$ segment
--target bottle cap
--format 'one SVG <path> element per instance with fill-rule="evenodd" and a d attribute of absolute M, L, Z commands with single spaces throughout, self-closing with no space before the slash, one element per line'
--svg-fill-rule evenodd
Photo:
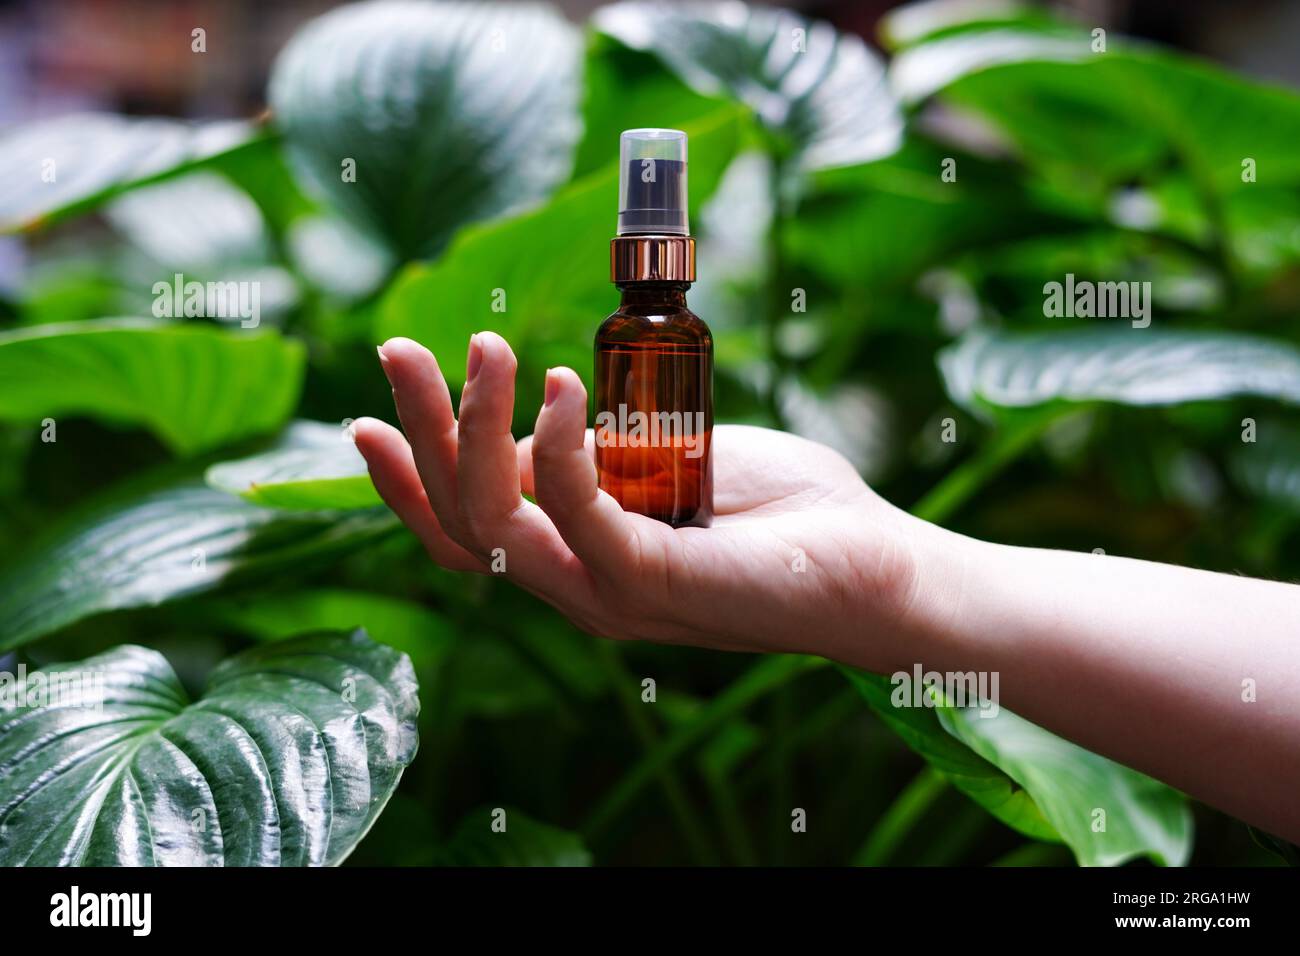
<path fill-rule="evenodd" d="M 618 236 L 655 234 L 685 236 L 689 234 L 687 203 L 687 140 L 685 132 L 669 129 L 646 128 L 624 131 L 620 138 L 620 173 L 618 227 Z"/>

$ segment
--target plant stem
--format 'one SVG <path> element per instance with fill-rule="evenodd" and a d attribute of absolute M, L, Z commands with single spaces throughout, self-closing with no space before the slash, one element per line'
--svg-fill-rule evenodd
<path fill-rule="evenodd" d="M 941 523 L 951 517 L 969 498 L 1035 442 L 1050 425 L 1067 413 L 1059 407 L 1049 407 L 1019 418 L 1003 427 L 992 442 L 952 471 L 926 494 L 911 510 L 914 515 L 932 523 Z"/>
<path fill-rule="evenodd" d="M 639 762 L 626 773 L 607 794 L 582 828 L 583 835 L 589 840 L 599 836 L 640 792 L 661 770 L 700 741 L 710 732 L 766 694 L 804 673 L 826 665 L 824 659 L 794 655 L 774 655 L 761 660 L 705 706 L 692 721 L 674 731 L 647 751 Z"/>
<path fill-rule="evenodd" d="M 581 727 L 582 721 L 573 705 L 573 689 L 549 662 L 504 627 L 492 628 L 495 635 L 522 661 L 536 673 L 540 680 L 548 686 L 555 698 L 560 723 L 566 728 L 572 729 Z"/>
<path fill-rule="evenodd" d="M 646 754 L 653 753 L 660 744 L 659 737 L 653 725 L 636 701 L 638 697 L 637 684 L 627 670 L 616 646 L 606 641 L 598 641 L 597 653 L 628 723 Z M 669 762 L 655 767 L 654 773 L 668 801 L 678 825 L 698 865 L 718 865 L 720 860 L 699 824 L 690 804 L 685 787 Z"/>
<path fill-rule="evenodd" d="M 877 821 L 863 845 L 854 856 L 854 866 L 878 866 L 885 863 L 917 822 L 947 788 L 947 781 L 935 770 L 927 764 L 898 795 Z"/>
<path fill-rule="evenodd" d="M 960 861 L 968 858 L 973 845 L 996 823 L 996 819 L 985 808 L 971 800 L 965 799 L 950 813 L 943 814 L 924 830 L 924 846 L 908 861 L 912 865 L 925 867 L 958 865 Z"/>
<path fill-rule="evenodd" d="M 742 866 L 757 866 L 758 857 L 746 827 L 743 813 L 728 779 L 724 774 L 702 769 L 702 774 L 713 802 L 718 823 L 734 860 Z"/>
<path fill-rule="evenodd" d="M 777 742 L 764 753 L 760 761 L 746 772 L 739 782 L 739 789 L 742 796 L 763 782 L 769 773 L 773 763 L 784 758 L 786 752 L 797 752 L 807 741 L 820 738 L 842 720 L 860 712 L 861 699 L 856 690 L 846 688 L 798 723 L 791 734 L 783 740 Z"/>
<path fill-rule="evenodd" d="M 785 744 L 794 723 L 789 685 L 775 690 L 770 702 L 771 739 L 774 751 L 770 780 L 770 811 L 772 820 L 771 863 L 780 866 L 785 863 L 791 831 L 790 827 L 791 813 L 795 804 L 791 784 L 791 751 Z"/>

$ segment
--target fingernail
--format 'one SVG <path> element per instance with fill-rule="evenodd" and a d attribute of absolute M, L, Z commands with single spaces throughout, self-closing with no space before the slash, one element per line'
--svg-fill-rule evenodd
<path fill-rule="evenodd" d="M 560 381 L 559 376 L 554 374 L 555 369 L 548 369 L 546 373 L 545 383 L 544 406 L 551 406 L 558 394 L 560 387 Z"/>
<path fill-rule="evenodd" d="M 467 382 L 472 381 L 478 372 L 481 366 L 483 357 L 481 344 L 478 340 L 477 334 L 470 337 L 467 361 Z"/>
<path fill-rule="evenodd" d="M 382 368 L 386 376 L 390 378 L 390 382 L 391 384 L 390 367 L 389 361 L 383 350 L 383 346 L 380 345 L 376 347 L 379 360 Z"/>

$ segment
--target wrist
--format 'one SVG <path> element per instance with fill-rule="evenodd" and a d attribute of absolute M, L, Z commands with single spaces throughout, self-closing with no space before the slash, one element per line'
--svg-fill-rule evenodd
<path fill-rule="evenodd" d="M 916 662 L 929 666 L 960 666 L 984 657 L 982 634 L 987 630 L 979 603 L 979 595 L 989 593 L 1003 557 L 998 546 L 948 530 L 901 511 L 896 511 L 889 522 L 898 553 L 897 590 L 886 632 L 879 636 L 876 656 L 889 672 L 911 669 Z"/>

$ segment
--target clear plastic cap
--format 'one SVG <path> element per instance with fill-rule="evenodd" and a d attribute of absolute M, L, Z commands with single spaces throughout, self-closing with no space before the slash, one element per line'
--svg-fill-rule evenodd
<path fill-rule="evenodd" d="M 687 137 L 683 131 L 668 129 L 646 128 L 624 131 L 620 138 L 620 169 L 618 235 L 658 234 L 689 235 L 687 204 Z"/>

